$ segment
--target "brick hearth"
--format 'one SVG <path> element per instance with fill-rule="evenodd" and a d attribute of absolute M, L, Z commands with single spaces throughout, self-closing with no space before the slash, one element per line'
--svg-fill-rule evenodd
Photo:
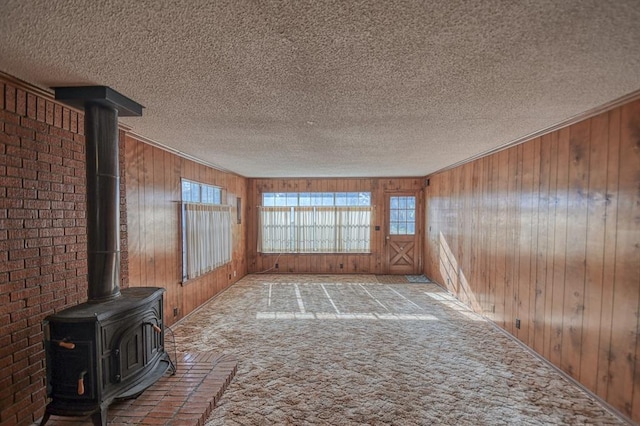
<path fill-rule="evenodd" d="M 210 352 L 203 353 L 188 353 L 178 354 L 178 369 L 174 377 L 167 374 L 137 398 L 112 404 L 108 412 L 108 425 L 113 426 L 138 424 L 155 425 L 187 426 L 204 425 L 205 421 L 218 402 L 237 371 L 237 361 L 231 356 Z M 52 416 L 46 426 L 69 426 L 92 425 L 90 417 L 64 417 Z"/>

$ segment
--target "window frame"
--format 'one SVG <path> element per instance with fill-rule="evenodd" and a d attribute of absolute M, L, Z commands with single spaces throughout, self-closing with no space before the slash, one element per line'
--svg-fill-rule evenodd
<path fill-rule="evenodd" d="M 389 235 L 403 235 L 412 236 L 416 235 L 417 205 L 417 199 L 415 195 L 389 195 L 389 219 L 388 219 Z M 412 199 L 413 208 L 409 206 L 409 199 Z M 398 205 L 394 207 L 394 199 L 395 199 Z M 411 212 L 412 218 L 409 217 Z M 394 220 L 394 212 L 396 217 Z M 400 231 L 404 228 L 404 232 Z"/>
<path fill-rule="evenodd" d="M 181 252 L 182 257 L 181 284 L 183 285 L 190 281 L 198 278 L 223 266 L 232 261 L 232 254 L 228 261 L 194 277 L 188 278 L 187 227 L 187 223 L 186 204 L 197 204 L 206 205 L 225 206 L 222 202 L 225 192 L 224 188 L 218 186 L 192 180 L 181 177 L 180 184 L 181 240 Z M 197 200 L 194 200 L 195 197 L 189 197 L 189 199 L 185 199 L 185 183 L 199 187 Z M 231 254 L 232 252 L 233 240 L 231 242 Z M 194 190 L 190 187 L 190 191 Z M 203 196 L 206 192 L 207 196 Z"/>
<path fill-rule="evenodd" d="M 265 192 L 261 194 L 262 204 L 259 208 L 259 215 L 257 251 L 262 254 L 286 253 L 291 254 L 371 254 L 371 246 L 374 217 L 374 208 L 371 203 L 372 191 L 344 192 L 309 192 Z M 263 209 L 270 209 L 289 210 L 289 223 L 281 225 L 283 230 L 288 229 L 288 246 L 281 246 L 282 250 L 274 250 L 270 248 L 265 248 L 265 236 L 270 233 L 263 223 L 265 213 Z M 323 211 L 332 210 L 336 216 L 336 223 L 333 229 L 335 236 L 333 250 L 321 248 L 327 242 L 323 239 L 315 239 L 321 232 L 316 232 L 319 224 L 305 225 L 297 221 L 301 218 L 298 212 L 314 210 L 314 216 L 318 209 Z M 368 224 L 364 225 L 355 223 L 347 224 L 337 219 L 339 215 L 343 218 L 350 213 L 362 212 L 368 210 Z M 353 230 L 363 226 L 368 228 L 367 237 L 350 240 L 346 235 L 353 235 Z M 299 233 L 304 227 L 306 233 L 314 234 L 314 239 L 301 241 Z M 357 245 L 366 242 L 367 247 L 360 246 L 352 250 L 348 249 L 353 244 Z M 322 233 L 326 234 L 326 228 Z"/>

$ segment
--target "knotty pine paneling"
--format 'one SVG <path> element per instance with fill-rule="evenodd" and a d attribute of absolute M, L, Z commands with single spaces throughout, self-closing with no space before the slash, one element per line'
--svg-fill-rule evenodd
<path fill-rule="evenodd" d="M 454 293 L 471 308 L 483 314 L 608 402 L 635 422 L 640 422 L 640 329 L 638 319 L 640 315 L 640 101 L 634 101 L 589 119 L 491 155 L 429 177 L 431 185 L 425 189 L 426 221 L 425 252 L 425 274 Z M 515 328 L 515 319 L 521 319 L 521 328 Z"/>
<path fill-rule="evenodd" d="M 125 156 L 127 222 L 129 257 L 129 286 L 153 286 L 165 288 L 165 320 L 169 325 L 180 319 L 247 274 L 245 232 L 246 214 L 242 214 L 242 224 L 233 224 L 233 249 L 232 262 L 185 284 L 181 283 L 182 267 L 180 213 L 181 187 L 180 179 L 184 178 L 221 187 L 226 198 L 225 203 L 233 206 L 232 218 L 236 217 L 236 197 L 240 197 L 244 207 L 247 199 L 247 179 L 199 164 L 140 141 L 126 134 L 124 146 Z M 174 308 L 178 308 L 178 314 L 173 316 Z"/>
<path fill-rule="evenodd" d="M 351 178 L 349 179 L 249 179 L 249 202 L 247 208 L 247 240 L 248 272 L 253 273 L 264 271 L 290 273 L 365 273 L 380 274 L 385 273 L 385 211 L 385 197 L 388 192 L 403 192 L 414 193 L 419 201 L 422 196 L 423 178 Z M 258 219 L 258 207 L 261 203 L 263 192 L 358 192 L 367 191 L 372 193 L 373 215 L 373 226 L 380 226 L 380 231 L 372 230 L 371 254 L 281 254 L 283 255 L 257 253 Z M 424 220 L 421 207 L 417 212 L 417 233 L 422 236 Z M 422 269 L 422 260 L 421 247 L 417 247 L 416 259 Z M 279 268 L 274 269 L 276 258 Z"/>

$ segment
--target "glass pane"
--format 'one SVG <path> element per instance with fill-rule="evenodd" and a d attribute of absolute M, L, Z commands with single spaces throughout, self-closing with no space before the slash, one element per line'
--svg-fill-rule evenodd
<path fill-rule="evenodd" d="M 190 201 L 190 182 L 182 180 L 182 200 L 186 202 Z"/>
<path fill-rule="evenodd" d="M 406 221 L 406 211 L 404 210 L 399 210 L 398 213 L 398 220 L 403 222 Z"/>
<path fill-rule="evenodd" d="M 399 206 L 398 197 L 390 197 L 390 206 L 392 209 L 400 207 Z"/>
<path fill-rule="evenodd" d="M 336 193 L 336 199 L 335 201 L 337 206 L 346 206 L 347 204 L 347 193 Z"/>
<path fill-rule="evenodd" d="M 201 200 L 201 185 L 196 183 L 192 183 L 191 186 L 192 201 L 195 202 L 200 202 Z"/>
<path fill-rule="evenodd" d="M 408 234 L 412 234 L 411 235 L 415 234 L 415 223 L 409 223 L 408 222 L 407 227 Z"/>
<path fill-rule="evenodd" d="M 211 204 L 213 201 L 213 187 L 212 187 L 204 185 L 202 187 L 202 202 Z"/>
<path fill-rule="evenodd" d="M 370 201 L 371 197 L 371 193 L 369 192 L 360 192 L 359 195 L 359 205 L 364 206 L 370 206 L 371 202 Z"/>
<path fill-rule="evenodd" d="M 390 234 L 395 235 L 399 234 L 398 233 L 398 227 L 397 223 L 391 223 L 390 226 Z"/>
<path fill-rule="evenodd" d="M 286 204 L 286 194 L 282 193 L 276 193 L 275 196 L 275 206 L 285 206 Z"/>
<path fill-rule="evenodd" d="M 391 214 L 390 219 L 393 223 L 394 222 L 398 221 L 399 216 L 398 211 L 399 210 L 391 210 Z"/>
<path fill-rule="evenodd" d="M 299 196 L 299 205 L 302 206 L 310 206 L 311 204 L 311 194 L 309 193 L 300 193 Z"/>
<path fill-rule="evenodd" d="M 403 209 L 406 208 L 406 197 L 399 197 L 398 202 L 398 204 L 399 208 Z"/>
<path fill-rule="evenodd" d="M 358 204 L 358 193 L 348 193 L 348 205 L 351 206 L 357 206 Z"/>
<path fill-rule="evenodd" d="M 213 199 L 214 204 L 222 204 L 222 189 L 218 188 L 213 188 L 215 189 L 214 194 L 214 201 Z"/>
<path fill-rule="evenodd" d="M 323 193 L 322 196 L 322 205 L 325 206 L 333 206 L 334 204 L 334 194 L 332 193 Z"/>
<path fill-rule="evenodd" d="M 406 223 L 399 223 L 398 226 L 398 232 L 396 232 L 400 235 L 404 235 L 407 234 L 407 227 Z"/>
<path fill-rule="evenodd" d="M 286 196 L 286 206 L 297 206 L 298 204 L 298 194 L 296 193 L 288 193 Z"/>
<path fill-rule="evenodd" d="M 312 201 L 311 205 L 314 206 L 321 206 L 322 204 L 322 193 L 312 193 Z"/>
<path fill-rule="evenodd" d="M 273 193 L 264 193 L 263 196 L 263 206 L 275 206 L 275 194 Z"/>
<path fill-rule="evenodd" d="M 415 197 L 408 197 L 407 206 L 407 208 L 415 209 Z"/>

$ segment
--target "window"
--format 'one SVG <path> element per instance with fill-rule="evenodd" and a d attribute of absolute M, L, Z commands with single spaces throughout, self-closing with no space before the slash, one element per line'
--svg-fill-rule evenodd
<path fill-rule="evenodd" d="M 293 207 L 300 206 L 371 206 L 371 192 L 310 192 L 304 193 L 263 193 L 263 207 L 284 206 L 289 206 Z"/>
<path fill-rule="evenodd" d="M 183 282 L 200 276 L 230 261 L 232 249 L 231 216 L 231 207 L 221 204 L 222 196 L 222 188 L 182 179 L 182 214 Z"/>
<path fill-rule="evenodd" d="M 187 202 L 221 205 L 222 189 L 218 187 L 182 179 L 182 199 L 183 203 L 189 203 Z"/>
<path fill-rule="evenodd" d="M 389 223 L 391 235 L 415 235 L 415 196 L 390 196 L 390 218 Z"/>
<path fill-rule="evenodd" d="M 342 192 L 338 193 L 326 192 L 307 193 L 263 193 L 263 204 L 260 208 L 260 222 L 258 244 L 258 251 L 265 253 L 370 253 L 371 219 L 371 192 Z"/>

